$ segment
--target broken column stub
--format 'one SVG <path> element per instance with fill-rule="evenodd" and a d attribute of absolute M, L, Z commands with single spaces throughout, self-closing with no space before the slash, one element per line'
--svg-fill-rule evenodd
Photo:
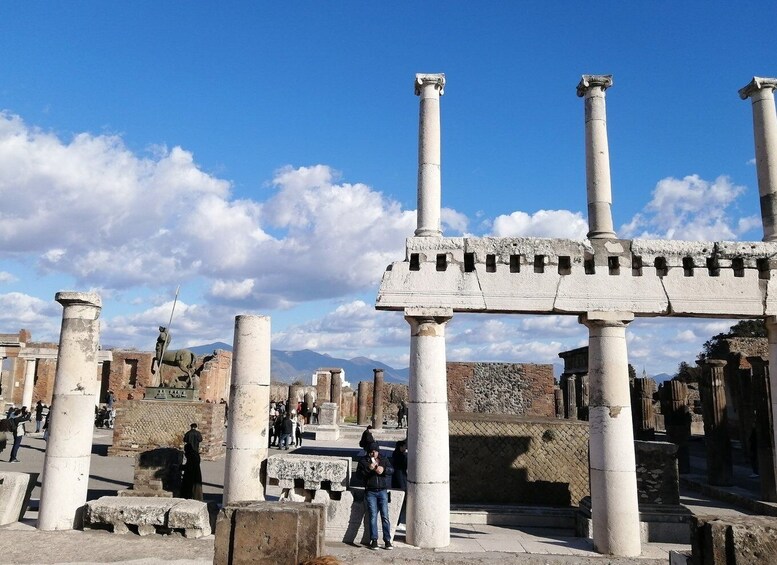
<path fill-rule="evenodd" d="M 772 241 L 777 240 L 777 117 L 775 109 L 774 91 L 777 87 L 777 79 L 773 78 L 754 77 L 748 85 L 739 90 L 739 95 L 743 100 L 750 98 L 752 102 L 752 106 L 757 173 L 764 235 L 764 241 Z"/>
<path fill-rule="evenodd" d="M 224 504 L 248 500 L 264 500 L 264 489 L 261 478 L 263 463 L 267 459 L 268 443 L 268 418 L 270 394 L 271 329 L 270 318 L 266 316 L 240 315 L 235 318 L 234 349 L 229 401 L 230 413 L 227 430 L 224 491 L 223 496 Z"/>
<path fill-rule="evenodd" d="M 451 310 L 428 308 L 405 309 L 405 318 L 411 327 L 408 421 L 412 423 L 408 431 L 408 452 L 414 454 L 408 461 L 407 494 L 407 541 L 412 545 L 423 548 L 438 548 L 450 545 L 450 488 L 449 465 L 449 429 L 447 403 L 447 380 L 445 348 L 445 325 L 452 316 Z"/>
<path fill-rule="evenodd" d="M 590 479 L 594 547 L 597 552 L 620 556 L 636 556 L 641 554 L 640 530 L 628 369 L 625 327 L 634 318 L 630 312 L 590 312 L 579 319 L 589 330 L 589 365 Z"/>
<path fill-rule="evenodd" d="M 101 309 L 101 298 L 95 293 L 69 292 L 57 292 L 56 299 L 63 307 L 63 311 L 51 412 L 51 424 L 44 462 L 38 521 L 38 528 L 44 530 L 69 530 L 81 525 L 88 486 L 94 419 L 94 390 L 97 385 L 96 375 L 99 338 L 99 316 Z"/>
<path fill-rule="evenodd" d="M 591 239 L 604 238 L 615 238 L 611 211 L 612 203 L 609 152 L 606 121 L 605 90 L 613 85 L 612 75 L 584 75 L 577 87 L 577 96 L 585 98 L 585 131 L 586 177 L 588 208 L 589 231 L 587 237 Z"/>
<path fill-rule="evenodd" d="M 442 235 L 441 226 L 441 153 L 440 130 L 440 96 L 444 94 L 445 78 L 444 74 L 416 74 L 414 82 L 415 95 L 420 96 L 418 160 L 418 190 L 417 228 L 414 235 L 421 237 L 438 237 Z"/>

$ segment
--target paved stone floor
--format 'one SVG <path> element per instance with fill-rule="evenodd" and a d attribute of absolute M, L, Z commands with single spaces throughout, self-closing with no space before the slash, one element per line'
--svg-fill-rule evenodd
<path fill-rule="evenodd" d="M 613 558 L 599 555 L 592 551 L 590 540 L 562 535 L 558 531 L 484 525 L 455 524 L 452 528 L 450 546 L 441 550 L 420 550 L 404 544 L 404 532 L 400 529 L 397 533 L 394 551 L 376 550 L 339 543 L 329 543 L 326 550 L 348 564 L 401 563 L 437 563 L 460 564 L 487 563 L 557 563 L 638 564 L 668 563 L 668 552 L 673 549 L 688 549 L 688 546 L 667 544 L 644 544 L 643 557 L 634 559 Z M 196 541 L 176 536 L 155 536 L 117 535 L 101 531 L 41 532 L 33 528 L 37 515 L 38 486 L 33 492 L 32 509 L 27 513 L 23 522 L 0 528 L 0 563 L 103 563 L 118 562 L 137 563 L 198 564 L 211 563 L 213 554 L 213 535 Z M 115 494 L 116 490 L 132 486 L 133 458 L 107 457 L 107 449 L 112 439 L 110 430 L 95 430 L 88 499 Z M 19 455 L 20 463 L 7 463 L 8 451 L 0 454 L 0 470 L 38 472 L 42 471 L 45 443 L 40 437 L 26 437 Z M 325 442 L 306 441 L 300 452 L 327 454 L 354 454 L 358 452 L 358 433 L 353 433 L 337 441 Z M 220 501 L 223 484 L 223 459 L 203 463 L 204 494 L 207 500 Z M 739 513 L 735 507 L 709 500 L 702 495 L 684 494 L 684 503 L 702 513 Z M 384 448 L 393 445 L 393 441 L 383 441 Z"/>

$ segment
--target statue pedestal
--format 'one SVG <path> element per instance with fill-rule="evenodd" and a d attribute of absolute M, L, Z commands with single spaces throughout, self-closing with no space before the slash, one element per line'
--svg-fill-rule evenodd
<path fill-rule="evenodd" d="M 145 400 L 152 400 L 175 401 L 199 401 L 199 390 L 197 389 L 178 388 L 166 387 L 147 387 L 145 390 Z"/>
<path fill-rule="evenodd" d="M 112 447 L 108 449 L 108 454 L 114 456 L 134 456 L 138 453 L 160 448 L 168 447 L 183 449 L 183 435 L 189 430 L 192 423 L 196 423 L 204 439 L 200 447 L 200 455 L 203 460 L 214 460 L 223 456 L 226 452 L 224 445 L 226 433 L 223 405 L 193 400 L 146 400 L 119 401 L 115 404 L 116 414 Z M 187 389 L 171 389 L 181 391 Z"/>

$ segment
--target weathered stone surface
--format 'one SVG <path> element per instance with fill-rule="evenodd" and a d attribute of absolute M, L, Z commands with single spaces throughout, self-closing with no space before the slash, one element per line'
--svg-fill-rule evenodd
<path fill-rule="evenodd" d="M 214 556 L 214 565 L 230 565 L 234 563 L 245 563 L 275 565 L 295 565 L 302 561 L 320 556 L 324 549 L 325 513 L 324 506 L 304 503 L 249 502 L 225 507 L 219 513 L 216 525 Z"/>
<path fill-rule="evenodd" d="M 732 516 L 721 518 L 710 516 L 695 516 L 692 521 L 692 555 L 693 563 L 707 565 L 727 565 L 731 563 L 738 565 L 760 565 L 773 562 L 777 551 L 777 518 L 762 516 Z"/>
<path fill-rule="evenodd" d="M 365 544 L 370 541 L 369 528 L 369 516 L 364 498 L 364 489 L 357 488 L 342 492 L 340 499 L 333 499 L 328 492 L 320 490 L 315 492 L 312 503 L 324 505 L 326 509 L 326 541 L 340 541 L 346 543 L 361 543 Z M 391 526 L 391 539 L 394 537 L 405 495 L 405 491 L 390 489 L 389 494 L 389 518 Z"/>
<path fill-rule="evenodd" d="M 636 467 L 639 504 L 679 505 L 679 476 L 677 462 L 677 447 L 674 443 L 662 442 L 635 441 Z"/>
<path fill-rule="evenodd" d="M 85 526 L 97 527 L 110 525 L 115 533 L 127 533 L 130 526 L 136 527 L 139 535 L 146 535 L 156 532 L 156 528 L 162 528 L 166 530 L 184 530 L 188 537 L 198 537 L 204 535 L 209 535 L 211 531 L 207 504 L 200 501 L 172 498 L 146 497 L 104 497 L 86 503 Z"/>
<path fill-rule="evenodd" d="M 320 456 L 285 454 L 281 455 L 274 455 L 268 458 L 267 474 L 268 478 L 276 480 L 281 488 L 294 488 L 296 480 L 302 480 L 304 488 L 310 490 L 318 490 L 324 488 L 322 484 L 326 482 L 330 483 L 329 490 L 334 491 L 343 491 L 347 489 L 350 482 L 350 459 Z"/>
<path fill-rule="evenodd" d="M 28 487 L 30 480 L 30 475 L 25 473 L 11 472 L 0 472 L 0 525 L 8 524 L 19 521 L 26 510 L 26 504 Z"/>
<path fill-rule="evenodd" d="M 180 495 L 181 467 L 183 460 L 183 453 L 180 449 L 169 447 L 171 448 L 159 448 L 138 453 L 135 458 L 133 489 L 140 491 L 168 491 L 174 497 Z"/>

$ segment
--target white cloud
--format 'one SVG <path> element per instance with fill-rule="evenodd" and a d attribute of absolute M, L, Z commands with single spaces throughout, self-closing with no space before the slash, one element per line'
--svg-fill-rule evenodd
<path fill-rule="evenodd" d="M 735 200 L 744 192 L 745 188 L 732 183 L 728 177 L 722 175 L 713 181 L 707 181 L 696 175 L 690 175 L 680 179 L 670 177 L 660 180 L 653 191 L 651 200 L 645 208 L 621 228 L 621 236 L 626 237 L 712 241 L 719 240 L 734 240 L 744 233 L 760 224 L 760 219 L 756 217 L 734 219 L 730 209 Z"/>
<path fill-rule="evenodd" d="M 0 271 L 0 284 L 5 283 L 10 283 L 15 282 L 19 279 L 16 276 L 11 273 L 4 271 Z"/>
<path fill-rule="evenodd" d="M 588 231 L 588 224 L 579 212 L 573 212 L 566 210 L 540 210 L 531 215 L 521 211 L 516 211 L 509 215 L 500 215 L 493 222 L 493 235 L 497 237 L 518 237 L 527 236 L 561 238 L 577 240 L 581 240 L 585 238 Z"/>

